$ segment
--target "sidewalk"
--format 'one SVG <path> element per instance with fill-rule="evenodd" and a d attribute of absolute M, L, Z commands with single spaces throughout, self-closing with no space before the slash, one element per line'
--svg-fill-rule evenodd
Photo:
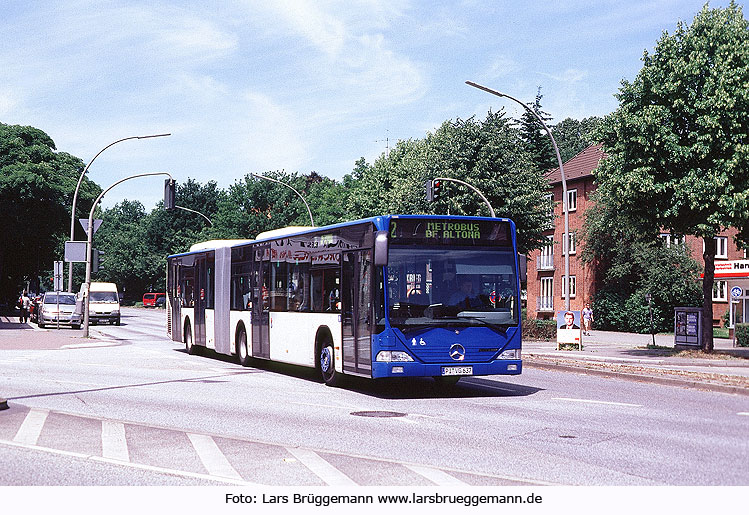
<path fill-rule="evenodd" d="M 558 351 L 556 342 L 523 341 L 523 359 L 526 367 L 564 370 L 576 372 L 618 377 L 659 384 L 666 384 L 749 395 L 749 347 L 734 347 L 730 339 L 714 339 L 714 353 L 707 355 L 697 350 L 674 351 L 674 337 L 670 335 L 656 335 L 656 348 L 652 347 L 653 340 L 651 335 L 602 331 L 593 331 L 591 336 L 583 336 L 583 350 L 574 349 L 570 346 Z"/>

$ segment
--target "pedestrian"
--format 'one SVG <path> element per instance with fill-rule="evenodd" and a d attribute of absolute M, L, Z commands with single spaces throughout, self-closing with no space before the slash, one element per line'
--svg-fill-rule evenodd
<path fill-rule="evenodd" d="M 29 316 L 29 309 L 31 304 L 31 300 L 26 291 L 23 291 L 19 299 L 18 303 L 21 313 L 20 312 L 19 323 L 27 323 Z"/>
<path fill-rule="evenodd" d="M 590 331 L 592 326 L 593 318 L 593 311 L 587 302 L 585 307 L 581 312 L 583 323 L 583 334 L 590 336 Z"/>

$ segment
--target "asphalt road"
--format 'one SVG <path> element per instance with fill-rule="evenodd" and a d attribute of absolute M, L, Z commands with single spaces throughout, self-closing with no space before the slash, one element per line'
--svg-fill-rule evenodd
<path fill-rule="evenodd" d="M 276 364 L 244 369 L 226 356 L 188 356 L 180 345 L 165 338 L 164 311 L 125 310 L 121 327 L 95 326 L 106 338 L 66 348 L 9 350 L 0 355 L 0 387 L 11 408 L 0 413 L 0 462 L 0 485 L 87 485 L 240 484 L 323 486 L 391 485 L 395 486 L 518 485 L 747 485 L 749 481 L 749 400 L 742 396 L 639 383 L 580 374 L 527 368 L 521 376 L 470 378 L 449 389 L 438 389 L 431 380 L 402 380 L 382 383 L 352 378 L 340 388 L 325 387 L 310 370 Z"/>

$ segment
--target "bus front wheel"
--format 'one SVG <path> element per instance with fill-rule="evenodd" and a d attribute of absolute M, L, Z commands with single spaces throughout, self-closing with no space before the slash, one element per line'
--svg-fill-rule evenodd
<path fill-rule="evenodd" d="M 337 386 L 340 376 L 335 369 L 334 354 L 334 350 L 332 341 L 326 340 L 320 345 L 319 360 L 319 364 L 322 377 L 326 385 L 331 386 Z"/>

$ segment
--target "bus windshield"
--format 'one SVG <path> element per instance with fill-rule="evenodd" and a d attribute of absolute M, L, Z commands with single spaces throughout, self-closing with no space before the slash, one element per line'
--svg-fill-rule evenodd
<path fill-rule="evenodd" d="M 510 247 L 486 247 L 480 246 L 462 247 L 426 246 L 420 247 L 391 245 L 387 270 L 387 308 L 391 326 L 405 332 L 411 329 L 421 329 L 427 326 L 486 326 L 502 330 L 519 324 L 519 308 L 514 250 Z"/>

